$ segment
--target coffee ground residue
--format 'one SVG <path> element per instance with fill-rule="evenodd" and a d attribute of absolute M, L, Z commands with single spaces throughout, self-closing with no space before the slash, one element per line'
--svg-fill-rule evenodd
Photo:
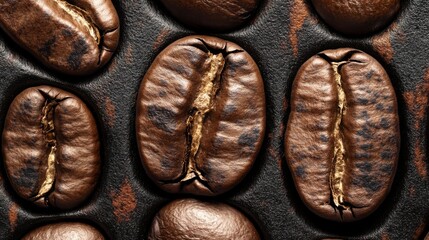
<path fill-rule="evenodd" d="M 116 117 L 116 112 L 115 107 L 110 97 L 106 96 L 104 104 L 105 106 L 105 110 L 107 114 L 107 123 L 109 127 L 113 127 L 115 123 Z"/>
<path fill-rule="evenodd" d="M 8 218 L 9 218 L 10 227 L 11 231 L 14 231 L 17 225 L 18 215 L 18 205 L 16 203 L 12 203 L 9 209 L 9 214 Z"/>
<path fill-rule="evenodd" d="M 306 19 L 309 15 L 309 11 L 304 0 L 295 0 L 293 3 L 292 8 L 290 12 L 290 24 L 289 28 L 290 30 L 289 34 L 289 38 L 294 56 L 297 57 L 299 52 L 299 44 L 298 33 L 301 29 L 303 26 Z"/>
<path fill-rule="evenodd" d="M 425 73 L 424 80 L 422 83 L 418 84 L 414 90 L 407 91 L 403 94 L 407 109 L 410 113 L 412 117 L 414 130 L 419 134 L 424 134 L 421 130 L 422 125 L 423 125 L 426 118 L 429 99 L 429 67 Z M 425 160 L 426 157 L 423 150 L 426 147 L 422 145 L 423 143 L 419 141 L 411 150 L 411 152 L 414 157 L 414 163 L 416 167 L 418 173 L 423 179 L 427 179 L 427 168 Z M 423 138 L 423 135 L 420 137 Z"/>
<path fill-rule="evenodd" d="M 131 215 L 134 211 L 137 205 L 137 200 L 134 192 L 130 183 L 128 179 L 125 179 L 125 180 L 122 184 L 119 190 L 115 190 L 111 191 L 110 196 L 112 201 L 112 205 L 114 209 L 114 214 L 117 218 L 118 223 L 119 222 L 123 222 L 128 221 L 131 219 Z"/>

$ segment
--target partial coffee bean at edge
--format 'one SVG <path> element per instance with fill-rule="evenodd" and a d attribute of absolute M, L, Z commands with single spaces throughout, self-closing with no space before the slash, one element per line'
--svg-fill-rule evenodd
<path fill-rule="evenodd" d="M 299 70 L 292 87 L 291 108 L 285 139 L 285 147 L 286 159 L 299 195 L 307 207 L 319 216 L 332 220 L 350 222 L 364 218 L 376 210 L 389 193 L 396 171 L 400 146 L 399 120 L 396 96 L 387 73 L 375 59 L 356 49 L 337 49 L 324 51 L 309 59 Z"/>
<path fill-rule="evenodd" d="M 83 240 L 105 240 L 104 236 L 95 228 L 89 225 L 83 223 L 75 222 L 62 222 L 60 223 L 54 223 L 39 227 L 31 231 L 24 236 L 21 240 Z"/>
<path fill-rule="evenodd" d="M 262 144 L 265 128 L 265 99 L 263 82 L 257 66 L 248 53 L 234 43 L 217 38 L 205 36 L 190 36 L 174 42 L 158 55 L 147 72 L 141 84 L 137 100 L 136 132 L 141 160 L 148 176 L 163 190 L 175 193 L 191 193 L 199 195 L 216 195 L 226 192 L 239 183 L 251 169 Z"/>
<path fill-rule="evenodd" d="M 31 0 L 19 1 L 5 0 L 0 2 L 0 27 L 22 47 L 45 65 L 63 73 L 74 75 L 86 75 L 94 72 L 109 61 L 117 47 L 119 40 L 119 19 L 115 8 L 110 0 Z"/>
<path fill-rule="evenodd" d="M 353 1 L 347 0 L 311 0 L 316 11 L 327 24 L 327 25 L 340 32 L 349 35 L 360 36 L 375 32 L 387 26 L 392 20 L 398 12 L 400 8 L 400 0 L 381 0 L 377 1 L 369 0 L 357 0 Z"/>
<path fill-rule="evenodd" d="M 182 199 L 173 201 L 165 206 L 158 212 L 153 221 L 149 231 L 148 240 L 168 240 L 172 239 L 179 240 L 195 239 L 216 240 L 224 239 L 239 240 L 260 240 L 259 234 L 252 222 L 242 213 L 227 204 L 203 201 L 194 199 Z"/>
<path fill-rule="evenodd" d="M 7 113 L 2 138 L 2 152 L 7 175 L 12 187 L 20 197 L 42 207 L 51 207 L 59 209 L 70 209 L 79 205 L 93 192 L 100 173 L 100 146 L 97 127 L 94 119 L 88 108 L 79 98 L 72 94 L 57 88 L 46 86 L 30 87 L 20 93 L 13 101 Z"/>
<path fill-rule="evenodd" d="M 190 27 L 202 30 L 229 31 L 240 27 L 249 21 L 255 13 L 261 0 L 160 0 L 167 10 L 179 21 Z"/>

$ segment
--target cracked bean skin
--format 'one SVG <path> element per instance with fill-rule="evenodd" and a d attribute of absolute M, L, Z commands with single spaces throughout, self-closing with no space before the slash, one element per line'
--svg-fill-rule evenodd
<path fill-rule="evenodd" d="M 198 29 L 209 29 L 219 31 L 226 31 L 235 29 L 243 25 L 251 19 L 258 7 L 260 0 L 161 0 L 161 2 L 170 13 L 177 19 L 188 26 Z"/>
<path fill-rule="evenodd" d="M 174 239 L 178 240 L 197 239 L 216 240 L 223 239 L 246 240 L 257 240 L 261 239 L 255 227 L 249 219 L 243 214 L 229 205 L 221 203 L 209 202 L 193 199 L 183 199 L 173 201 L 162 208 L 155 217 L 150 228 L 148 238 L 150 240 L 165 240 Z"/>
<path fill-rule="evenodd" d="M 212 37 L 202 36 L 190 36 L 174 42 L 158 55 L 144 77 L 139 90 L 136 109 L 136 129 L 140 158 L 148 176 L 163 190 L 174 193 L 188 193 L 211 196 L 226 192 L 239 183 L 251 169 L 262 144 L 265 128 L 265 98 L 262 78 L 255 62 L 244 50 L 234 43 Z"/>
<path fill-rule="evenodd" d="M 0 26 L 16 43 L 29 52 L 44 65 L 60 72 L 72 75 L 84 75 L 91 74 L 104 65 L 110 60 L 118 44 L 119 38 L 119 18 L 111 0 L 27 0 L 23 1 L 9 0 L 0 0 Z"/>
<path fill-rule="evenodd" d="M 312 0 L 314 8 L 321 17 L 329 26 L 342 33 L 350 35 L 363 35 L 375 32 L 389 24 L 398 12 L 400 8 L 400 0 L 357 0 L 353 1 L 347 0 Z"/>
<path fill-rule="evenodd" d="M 39 240 L 43 239 L 58 240 L 105 240 L 104 236 L 95 228 L 89 225 L 83 223 L 75 222 L 63 222 L 59 223 L 55 223 L 42 226 L 35 229 L 26 234 L 21 240 Z"/>
<path fill-rule="evenodd" d="M 389 193 L 396 171 L 400 146 L 399 120 L 396 96 L 387 73 L 374 58 L 358 50 L 345 48 L 324 51 L 307 60 L 299 70 L 292 87 L 291 108 L 285 138 L 285 152 L 287 162 L 300 198 L 311 211 L 324 218 L 336 221 L 352 222 L 366 217 L 376 210 Z"/>
<path fill-rule="evenodd" d="M 94 118 L 85 104 L 76 96 L 60 89 L 48 86 L 30 87 L 17 95 L 10 106 L 6 118 L 2 138 L 2 151 L 7 175 L 12 187 L 19 196 L 41 207 L 47 207 L 59 209 L 72 209 L 82 203 L 93 191 L 98 179 L 101 170 L 100 147 L 97 127 Z"/>

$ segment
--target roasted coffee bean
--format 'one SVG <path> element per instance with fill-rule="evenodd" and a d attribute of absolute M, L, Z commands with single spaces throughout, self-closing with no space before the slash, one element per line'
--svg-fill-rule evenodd
<path fill-rule="evenodd" d="M 14 190 L 23 198 L 39 206 L 66 209 L 74 208 L 85 200 L 94 189 L 100 172 L 100 147 L 96 123 L 91 113 L 83 102 L 79 98 L 72 94 L 54 87 L 44 86 L 27 88 L 14 99 L 7 113 L 2 138 L 2 151 L 7 175 Z"/>
<path fill-rule="evenodd" d="M 43 226 L 35 229 L 30 232 L 23 237 L 22 240 L 84 240 L 105 240 L 104 236 L 95 228 L 89 225 L 83 223 L 73 222 L 66 222 L 62 223 L 56 223 Z"/>
<path fill-rule="evenodd" d="M 201 195 L 216 195 L 227 191 L 239 183 L 250 170 L 262 144 L 265 128 L 265 100 L 263 82 L 256 63 L 244 50 L 235 44 L 218 38 L 203 36 L 191 36 L 176 41 L 159 54 L 147 72 L 141 84 L 137 101 L 137 113 L 136 126 L 139 151 L 144 168 L 151 179 L 164 190 L 170 192 L 183 192 Z"/>
<path fill-rule="evenodd" d="M 182 200 L 176 200 L 163 207 L 152 222 L 148 238 L 150 240 L 168 240 L 172 239 L 179 240 L 197 239 L 214 240 L 224 239 L 239 240 L 254 240 L 261 239 L 255 227 L 246 216 L 237 210 L 230 206 L 222 203 L 207 202 L 193 199 L 184 199 Z"/>
<path fill-rule="evenodd" d="M 162 3 L 173 16 L 181 22 L 193 28 L 206 30 L 207 29 L 219 31 L 225 31 L 234 29 L 243 25 L 253 16 L 259 4 L 259 0 L 161 0 Z"/>
<path fill-rule="evenodd" d="M 400 9 L 400 0 L 357 0 L 353 1 L 347 0 L 311 0 L 317 12 L 326 23 L 331 27 L 340 32 L 351 35 L 362 35 L 377 31 L 386 26 L 390 22 Z"/>
<path fill-rule="evenodd" d="M 119 20 L 115 9 L 110 0 L 24 0 L 20 1 L 12 0 L 1 0 L 0 5 L 0 27 L 22 47 L 45 65 L 64 73 L 78 75 L 90 74 L 108 62 L 116 48 L 119 40 Z"/>
<path fill-rule="evenodd" d="M 390 190 L 396 171 L 400 146 L 400 136 L 397 103 L 395 93 L 387 74 L 381 65 L 373 58 L 359 50 L 351 49 L 326 50 L 309 59 L 300 69 L 293 84 L 290 104 L 291 108 L 285 139 L 286 158 L 300 197 L 310 210 L 324 218 L 340 221 L 352 221 L 364 218 L 373 212 L 383 202 Z"/>

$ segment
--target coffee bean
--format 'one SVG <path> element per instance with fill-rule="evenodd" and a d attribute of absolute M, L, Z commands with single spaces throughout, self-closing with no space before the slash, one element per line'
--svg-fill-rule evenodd
<path fill-rule="evenodd" d="M 110 0 L 29 0 L 23 1 L 5 0 L 0 2 L 0 27 L 22 47 L 28 51 L 46 66 L 67 74 L 78 75 L 90 74 L 108 62 L 116 48 L 119 40 L 119 20 L 115 9 Z"/>
<path fill-rule="evenodd" d="M 79 98 L 72 94 L 54 87 L 43 86 L 29 88 L 20 93 L 13 101 L 7 113 L 2 138 L 2 149 L 7 175 L 14 190 L 23 198 L 39 206 L 66 209 L 74 208 L 85 200 L 94 189 L 100 172 L 100 147 L 96 123 L 90 111 Z"/>
<path fill-rule="evenodd" d="M 73 222 L 63 222 L 59 223 L 49 224 L 35 229 L 30 232 L 23 237 L 22 240 L 42 240 L 44 239 L 55 240 L 105 240 L 104 236 L 95 228 L 89 225 L 83 223 Z"/>
<path fill-rule="evenodd" d="M 353 1 L 347 0 L 311 0 L 317 12 L 321 17 L 329 26 L 342 33 L 353 35 L 363 35 L 377 31 L 386 26 L 394 17 L 400 9 L 400 0 L 384 0 L 380 1 L 364 0 L 357 0 Z"/>
<path fill-rule="evenodd" d="M 359 50 L 351 49 L 326 50 L 309 59 L 300 69 L 293 84 L 291 100 L 291 112 L 289 117 L 285 140 L 286 158 L 300 197 L 311 211 L 324 218 L 339 221 L 352 221 L 364 218 L 376 210 L 389 193 L 396 170 L 400 145 L 400 136 L 397 103 L 395 93 L 387 74 L 381 65 L 373 58 Z"/>
<path fill-rule="evenodd" d="M 161 0 L 162 3 L 169 12 L 177 19 L 181 22 L 193 28 L 204 30 L 208 30 L 225 31 L 234 29 L 243 25 L 253 16 L 259 4 L 260 0 Z"/>
<path fill-rule="evenodd" d="M 136 127 L 138 144 L 141 160 L 148 175 L 162 189 L 169 192 L 183 192 L 204 195 L 216 195 L 227 191 L 240 182 L 251 168 L 261 147 L 265 129 L 265 100 L 263 82 L 256 63 L 244 50 L 235 44 L 218 38 L 203 36 L 191 36 L 176 41 L 159 54 L 147 72 L 141 84 L 137 101 L 137 112 Z"/>
<path fill-rule="evenodd" d="M 192 199 L 183 199 L 171 202 L 160 210 L 153 221 L 150 230 L 148 240 L 165 240 L 174 239 L 178 240 L 197 239 L 216 240 L 223 239 L 246 240 L 252 240 L 261 239 L 254 226 L 246 216 L 237 210 L 230 206 L 222 203 L 208 202 Z"/>

